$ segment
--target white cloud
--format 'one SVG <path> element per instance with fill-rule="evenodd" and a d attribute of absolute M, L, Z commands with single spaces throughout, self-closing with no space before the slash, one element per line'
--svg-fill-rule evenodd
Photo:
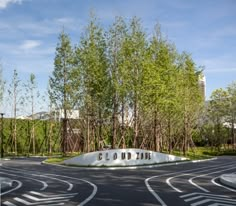
<path fill-rule="evenodd" d="M 210 58 L 202 59 L 198 59 L 197 64 L 198 65 L 204 65 L 205 67 L 204 73 L 226 73 L 234 72 L 235 74 L 236 68 L 236 64 L 234 60 L 235 58 L 235 54 L 233 53 L 231 54 L 227 54 L 214 57 Z"/>
<path fill-rule="evenodd" d="M 37 47 L 41 45 L 41 41 L 33 40 L 26 40 L 20 45 L 20 49 L 25 50 L 29 50 Z"/>
<path fill-rule="evenodd" d="M 64 17 L 56 19 L 55 18 L 55 22 L 56 22 L 60 24 L 69 24 L 74 23 L 74 19 L 72 18 L 62 18 Z"/>
<path fill-rule="evenodd" d="M 236 68 L 212 68 L 214 69 L 209 68 L 211 69 L 207 69 L 203 72 L 206 73 L 223 73 L 230 72 L 228 73 L 233 72 L 235 73 L 236 72 Z"/>
<path fill-rule="evenodd" d="M 161 24 L 161 26 L 163 26 L 169 29 L 182 29 L 190 25 L 188 24 L 190 23 L 183 21 L 162 21 Z"/>
<path fill-rule="evenodd" d="M 80 31 L 83 26 L 84 26 L 84 22 L 83 22 L 80 20 L 75 19 L 71 18 L 59 18 L 55 19 L 46 19 L 36 22 L 34 22 L 30 21 L 19 24 L 18 25 L 13 22 L 11 22 L 11 24 L 9 27 L 14 31 L 18 32 L 23 30 L 26 31 L 32 35 L 39 37 L 57 34 L 59 34 L 63 27 L 65 27 L 64 28 L 66 32 L 73 31 Z M 2 25 L 2 26 L 4 30 L 4 25 Z M 0 30 L 1 28 L 1 23 L 0 25 Z"/>
<path fill-rule="evenodd" d="M 9 4 L 13 4 L 16 3 L 21 4 L 22 2 L 22 0 L 0 0 L 0 9 L 5 9 Z"/>
<path fill-rule="evenodd" d="M 213 32 L 212 31 L 212 35 L 214 35 L 220 38 L 225 37 L 230 37 L 230 36 L 234 37 L 236 34 L 236 30 L 235 25 L 227 25 L 227 26 L 220 28 L 219 28 Z"/>

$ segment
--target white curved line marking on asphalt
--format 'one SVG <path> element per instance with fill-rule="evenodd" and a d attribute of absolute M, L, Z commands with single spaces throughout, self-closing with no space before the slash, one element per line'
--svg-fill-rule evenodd
<path fill-rule="evenodd" d="M 215 180 L 221 176 L 217 176 L 219 177 L 214 177 L 216 178 L 211 179 L 211 182 L 217 186 L 221 187 L 233 192 L 236 192 L 236 190 L 228 187 L 224 185 L 217 183 Z"/>
<path fill-rule="evenodd" d="M 18 206 L 8 201 L 6 201 L 5 200 L 4 205 L 9 206 Z"/>
<path fill-rule="evenodd" d="M 16 197 L 15 199 L 14 197 L 14 200 L 23 204 L 28 205 L 38 205 L 42 203 L 38 202 L 32 203 L 20 198 Z M 42 202 L 44 204 L 54 203 L 58 203 L 59 201 L 59 203 L 63 200 L 51 200 Z M 62 201 L 67 202 L 69 201 L 69 199 L 65 199 Z"/>
<path fill-rule="evenodd" d="M 184 198 L 197 195 L 201 195 L 207 197 L 217 197 L 228 198 L 230 197 L 226 195 L 222 195 L 210 194 L 195 192 L 192 192 L 194 193 L 184 194 L 186 195 L 181 195 L 180 198 Z"/>
<path fill-rule="evenodd" d="M 44 175 L 38 174 L 31 174 L 29 175 L 40 177 L 49 178 L 47 179 L 52 179 L 68 184 L 69 186 L 67 190 L 67 191 L 71 191 L 73 188 L 73 184 L 69 183 L 71 182 L 66 181 L 56 178 L 49 177 Z M 47 189 L 45 188 L 48 186 L 46 182 L 34 179 L 32 179 L 38 181 L 42 183 L 44 182 L 44 186 L 41 190 Z M 16 170 L 21 171 L 25 171 L 27 170 L 17 169 Z M 18 173 L 22 174 L 22 172 L 15 172 L 15 171 L 12 173 Z M 10 170 L 4 169 L 2 169 L 8 171 Z"/>
<path fill-rule="evenodd" d="M 50 206 L 55 206 L 64 205 L 66 203 L 60 203 L 56 204 L 50 204 Z M 48 206 L 48 204 L 46 205 L 41 204 L 40 206 Z"/>
<path fill-rule="evenodd" d="M 40 198 L 27 194 L 23 194 L 22 196 L 34 201 L 38 202 L 41 201 L 45 201 L 58 200 L 62 200 L 63 202 L 63 199 L 66 199 L 74 197 L 72 196 L 74 195 L 68 196 L 54 197 Z"/>
<path fill-rule="evenodd" d="M 22 178 L 28 179 L 39 182 L 44 185 L 43 186 L 40 190 L 45 190 L 48 186 L 46 182 L 44 181 L 40 181 L 40 180 L 28 177 L 16 175 L 17 174 L 22 174 L 22 173 L 14 171 L 10 171 L 5 169 L 1 169 L 7 172 L 15 173 L 13 174 L 12 174 L 1 172 L 0 173 L 6 174 L 7 175 L 14 176 Z"/>
<path fill-rule="evenodd" d="M 183 191 L 173 186 L 173 185 L 170 181 L 175 178 L 183 176 L 192 175 L 193 175 L 192 173 L 188 173 L 186 174 L 182 174 L 171 177 L 170 176 L 167 180 L 166 178 L 166 183 L 174 190 L 177 192 L 182 193 Z M 201 172 L 210 171 L 208 170 L 213 170 L 217 167 L 214 167 L 210 169 L 209 168 L 205 170 L 201 170 Z M 235 164 L 225 164 L 227 165 L 223 165 L 219 167 L 216 168 L 221 168 L 227 166 L 231 166 Z M 197 188 L 196 184 L 191 181 L 193 185 L 194 184 Z M 206 190 L 205 190 L 205 192 L 210 192 Z"/>
<path fill-rule="evenodd" d="M 6 201 L 5 200 L 4 205 L 9 206 L 18 206 L 8 201 Z M 64 203 L 59 203 L 55 204 L 50 204 L 50 206 L 55 206 L 64 205 Z M 44 205 L 42 204 L 39 206 L 48 206 L 48 204 Z"/>
<path fill-rule="evenodd" d="M 145 184 L 150 193 L 155 197 L 162 206 L 167 206 L 165 203 L 160 197 L 152 188 L 148 182 L 150 181 L 148 180 L 155 178 L 159 176 L 155 176 L 153 177 L 152 177 L 145 179 Z"/>
<path fill-rule="evenodd" d="M 232 206 L 232 204 L 228 204 L 218 203 L 214 203 L 207 206 Z"/>
<path fill-rule="evenodd" d="M 166 178 L 166 183 L 174 190 L 177 192 L 182 193 L 183 191 L 173 186 L 170 181 L 175 178 L 181 176 L 185 176 L 189 174 L 184 174 L 182 175 L 174 176 L 167 179 Z"/>
<path fill-rule="evenodd" d="M 218 165 L 214 165 L 212 166 L 204 167 L 192 169 L 176 172 L 173 172 L 161 175 L 153 176 L 146 179 L 145 180 L 145 184 L 149 192 L 156 198 L 159 203 L 161 203 L 162 206 L 166 206 L 165 202 L 161 199 L 159 195 L 153 190 L 149 183 L 150 180 L 161 177 L 174 174 L 179 174 L 185 172 L 191 172 L 196 171 L 207 168 L 209 169 L 210 168 L 215 168 L 220 166 Z M 231 164 L 223 164 L 223 166 L 228 165 L 233 165 Z"/>
<path fill-rule="evenodd" d="M 91 200 L 92 200 L 95 195 L 96 195 L 97 191 L 97 186 L 91 182 L 90 182 L 86 180 L 72 177 L 60 175 L 52 174 L 47 174 L 45 175 L 50 175 L 55 176 L 62 177 L 75 180 L 82 181 L 92 186 L 93 188 L 93 192 L 91 193 L 92 194 L 77 206 L 82 206 L 89 202 Z"/>
<path fill-rule="evenodd" d="M 67 194 L 69 193 L 64 194 L 54 195 L 46 195 L 38 192 L 32 191 L 29 192 L 29 193 L 42 197 L 46 198 L 51 197 L 60 197 L 64 196 L 62 197 L 70 196 L 74 196 L 78 194 L 79 193 L 71 193 Z"/>
<path fill-rule="evenodd" d="M 188 180 L 190 184 L 194 185 L 196 187 L 201 190 L 205 192 L 210 192 L 208 190 L 200 186 L 193 182 L 194 179 L 201 177 L 206 176 L 210 174 L 213 174 L 226 171 L 236 168 L 234 167 L 236 166 L 222 170 L 217 171 L 205 174 L 199 175 L 195 177 L 193 177 Z"/>
<path fill-rule="evenodd" d="M 82 206 L 84 205 L 91 200 L 92 200 L 95 195 L 96 195 L 97 191 L 97 186 L 91 182 L 90 182 L 86 180 L 72 177 L 65 176 L 61 175 L 51 174 L 44 174 L 46 175 L 50 175 L 59 176 L 71 179 L 73 179 L 77 180 L 82 181 L 92 186 L 93 188 L 93 192 L 91 193 L 92 194 L 77 206 Z M 19 171 L 29 172 L 30 171 L 19 169 L 15 169 Z M 13 168 L 8 167 L 4 167 L 4 168 L 11 169 Z M 35 176 L 35 174 L 30 174 L 33 175 Z M 30 172 L 34 172 L 36 171 L 32 171 Z M 49 177 L 47 176 L 46 176 L 47 178 Z M 40 176 L 39 174 L 38 176 Z"/>
<path fill-rule="evenodd" d="M 48 177 L 48 174 L 41 175 L 37 175 L 35 174 L 34 176 L 44 177 L 45 178 L 57 180 L 57 181 L 65 183 L 69 185 L 68 189 L 67 190 L 67 191 L 71 191 L 73 188 L 73 184 L 70 183 L 70 182 L 63 180 L 53 177 Z"/>
<path fill-rule="evenodd" d="M 204 188 L 193 182 L 192 178 L 188 180 L 190 184 L 191 184 L 204 192 L 209 193 L 210 191 Z"/>
<path fill-rule="evenodd" d="M 191 204 L 191 206 L 196 206 L 204 204 L 210 202 L 216 202 L 220 205 L 227 206 L 234 206 L 236 202 L 236 200 L 232 199 L 218 198 L 213 198 L 215 199 L 211 198 L 207 198 L 207 199 L 202 200 Z"/>
<path fill-rule="evenodd" d="M 1 193 L 0 196 L 2 196 L 16 190 L 22 187 L 22 182 L 17 180 L 13 180 L 13 182 L 17 182 L 18 183 L 17 187 L 14 188 L 5 192 Z"/>

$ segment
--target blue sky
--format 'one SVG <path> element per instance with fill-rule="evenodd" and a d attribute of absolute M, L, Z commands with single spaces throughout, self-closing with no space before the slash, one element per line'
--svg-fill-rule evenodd
<path fill-rule="evenodd" d="M 135 15 L 142 19 L 143 26 L 148 35 L 151 35 L 155 24 L 159 22 L 162 28 L 162 32 L 167 36 L 169 40 L 175 44 L 179 52 L 185 51 L 191 54 L 197 66 L 205 66 L 204 72 L 207 82 L 206 95 L 208 99 L 212 91 L 220 87 L 224 88 L 236 79 L 236 0 L 132 0 L 23 0 L 0 0 L 0 63 L 2 64 L 4 77 L 8 83 L 12 77 L 14 68 L 18 71 L 20 78 L 24 81 L 29 78 L 30 73 L 35 73 L 38 82 L 38 86 L 41 91 L 46 90 L 48 83 L 48 78 L 53 69 L 53 61 L 55 54 L 55 48 L 58 41 L 58 36 L 63 27 L 70 36 L 73 44 L 78 43 L 80 36 L 88 22 L 90 9 L 93 9 L 99 18 L 101 23 L 105 28 L 113 22 L 115 16 L 122 16 L 128 20 Z"/>

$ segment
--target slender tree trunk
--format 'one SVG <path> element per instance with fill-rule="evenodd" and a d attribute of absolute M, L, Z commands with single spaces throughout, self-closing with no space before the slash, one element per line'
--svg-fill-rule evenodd
<path fill-rule="evenodd" d="M 34 117 L 34 108 L 33 104 L 34 106 L 33 94 L 31 95 L 32 101 L 32 106 L 31 104 L 32 108 L 32 113 L 31 111 L 32 118 L 32 122 L 31 135 L 32 140 L 33 152 L 34 156 L 35 154 L 35 132 Z"/>
<path fill-rule="evenodd" d="M 33 151 L 34 156 L 36 154 L 35 143 L 35 127 L 34 120 L 32 120 L 32 129 L 31 133 L 32 137 Z"/>
<path fill-rule="evenodd" d="M 91 124 L 92 122 L 92 132 L 91 130 L 92 136 L 92 151 L 95 151 L 96 138 L 95 135 L 95 117 L 93 114 L 92 120 Z"/>
<path fill-rule="evenodd" d="M 87 116 L 87 140 L 86 145 L 87 143 L 86 147 L 87 145 L 87 152 L 90 152 L 90 122 L 89 113 Z"/>
<path fill-rule="evenodd" d="M 52 141 L 53 127 L 53 118 L 51 114 L 51 105 L 50 108 L 50 113 L 49 126 L 48 141 L 48 152 L 50 156 L 52 152 Z"/>
<path fill-rule="evenodd" d="M 234 117 L 232 118 L 231 127 L 231 137 L 232 145 L 232 149 L 236 150 L 235 149 L 235 135 L 234 122 Z"/>
<path fill-rule="evenodd" d="M 183 155 L 185 156 L 186 155 L 187 147 L 187 122 L 186 113 L 184 116 L 184 128 L 183 143 Z"/>
<path fill-rule="evenodd" d="M 137 143 L 138 135 L 138 111 L 137 98 L 135 94 L 134 107 L 134 134 L 133 147 L 136 148 L 138 147 Z"/>
<path fill-rule="evenodd" d="M 125 136 L 125 106 L 124 101 L 122 101 L 121 116 L 121 138 L 123 143 L 122 147 L 123 149 L 126 148 L 126 143 L 125 138 L 124 134 Z"/>
<path fill-rule="evenodd" d="M 112 149 L 115 149 L 116 145 L 117 135 L 117 112 L 118 108 L 117 101 L 117 96 L 116 91 L 113 98 L 113 114 L 112 118 L 113 122 L 112 127 Z"/>
<path fill-rule="evenodd" d="M 27 149 L 28 155 L 29 155 L 31 151 L 31 131 L 30 120 L 28 120 L 27 123 L 27 133 L 28 145 L 28 149 L 27 147 L 28 151 Z"/>
<path fill-rule="evenodd" d="M 171 129 L 171 121 L 169 116 L 168 119 L 168 150 L 170 155 L 172 152 L 173 147 L 172 149 L 172 144 Z"/>
<path fill-rule="evenodd" d="M 100 108 L 99 111 L 99 135 L 98 140 L 96 146 L 97 144 L 96 151 L 100 148 L 100 141 L 101 143 L 103 138 L 102 135 L 102 123 L 103 125 L 102 118 L 102 112 Z"/>
<path fill-rule="evenodd" d="M 16 97 L 17 99 L 16 94 L 17 96 L 16 91 L 16 84 L 14 87 L 14 124 L 13 135 L 14 147 L 15 155 L 17 155 L 17 123 L 16 116 L 17 110 L 17 106 Z"/>
<path fill-rule="evenodd" d="M 66 155 L 68 148 L 68 134 L 67 136 L 68 119 L 67 115 L 68 109 L 68 105 L 67 92 L 66 88 L 67 84 L 67 71 L 65 58 L 65 53 L 63 53 L 63 59 L 64 57 L 63 66 L 63 105 L 63 111 L 64 115 L 63 122 L 63 136 L 62 134 L 63 141 L 62 141 L 63 143 L 62 148 L 63 146 L 63 151 L 64 155 Z"/>
<path fill-rule="evenodd" d="M 162 152 L 163 148 L 163 143 L 162 130 L 162 124 L 160 120 L 159 122 L 159 132 L 160 146 L 160 152 Z"/>
<path fill-rule="evenodd" d="M 62 121 L 63 127 L 62 142 L 62 147 L 63 153 L 65 156 L 68 150 L 68 146 L 67 133 L 67 125 L 68 121 L 67 123 L 68 120 L 65 114 L 65 119 L 64 117 Z"/>
<path fill-rule="evenodd" d="M 154 139 L 155 147 L 155 151 L 159 151 L 160 149 L 160 140 L 158 130 L 158 124 L 157 115 L 157 111 L 155 111 L 154 114 Z"/>
<path fill-rule="evenodd" d="M 31 107 L 32 119 L 32 126 L 31 135 L 33 147 L 33 154 L 35 155 L 36 152 L 35 147 L 35 131 L 34 116 L 34 100 L 33 91 L 30 92 L 32 92 L 31 97 L 32 103 Z"/>
<path fill-rule="evenodd" d="M 117 113 L 118 109 L 117 90 L 116 91 L 117 78 L 118 74 L 117 73 L 117 54 L 118 50 L 117 45 L 117 38 L 115 38 L 115 42 L 113 53 L 113 59 L 114 63 L 112 72 L 114 88 L 113 103 L 113 109 L 112 122 L 113 120 L 112 127 L 112 148 L 114 149 L 116 148 L 117 136 Z M 115 31 L 115 36 L 117 36 L 117 31 Z"/>
<path fill-rule="evenodd" d="M 52 152 L 52 137 L 53 125 L 50 119 L 50 127 L 48 141 L 48 152 L 50 156 Z"/>
<path fill-rule="evenodd" d="M 218 123 L 217 126 L 217 146 L 219 151 L 220 151 L 221 143 L 221 132 L 220 123 Z"/>
<path fill-rule="evenodd" d="M 17 155 L 17 121 L 15 117 L 14 119 L 14 126 L 13 133 L 14 147 L 15 155 Z"/>
<path fill-rule="evenodd" d="M 92 94 L 91 97 L 92 102 L 91 107 L 91 118 L 90 123 L 91 121 L 91 145 L 92 147 L 90 149 L 91 151 L 95 151 L 95 144 L 96 140 L 95 135 L 95 127 L 96 109 L 95 111 L 96 106 L 95 105 L 97 104 L 94 104 L 96 101 L 94 97 L 94 94 Z"/>

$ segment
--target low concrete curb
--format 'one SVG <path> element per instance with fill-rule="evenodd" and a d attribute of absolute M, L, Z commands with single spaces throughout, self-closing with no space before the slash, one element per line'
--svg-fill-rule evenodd
<path fill-rule="evenodd" d="M 12 187 L 13 183 L 13 180 L 8 178 L 2 177 L 0 177 L 1 190 L 2 189 L 4 189 Z"/>
<path fill-rule="evenodd" d="M 229 186 L 236 189 L 236 174 L 224 174 L 220 176 L 220 182 L 225 185 Z"/>

